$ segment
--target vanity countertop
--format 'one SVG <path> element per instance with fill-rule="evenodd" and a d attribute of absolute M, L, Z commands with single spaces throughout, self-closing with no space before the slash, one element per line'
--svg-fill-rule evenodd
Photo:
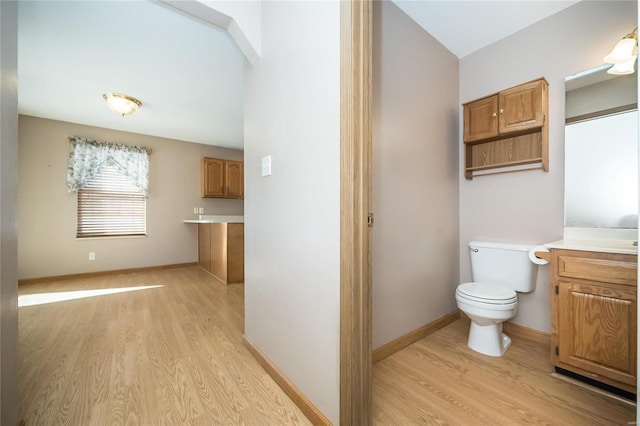
<path fill-rule="evenodd" d="M 633 245 L 634 241 L 630 240 L 600 240 L 565 239 L 545 244 L 543 245 L 548 248 L 575 250 L 612 253 L 637 255 L 638 251 L 638 247 Z"/>
<path fill-rule="evenodd" d="M 244 223 L 244 216 L 234 215 L 199 215 L 198 219 L 187 219 L 182 222 L 187 223 L 196 223 L 194 224 L 203 223 Z"/>

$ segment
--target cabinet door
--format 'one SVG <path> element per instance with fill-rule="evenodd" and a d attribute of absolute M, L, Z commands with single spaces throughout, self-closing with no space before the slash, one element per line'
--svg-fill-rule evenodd
<path fill-rule="evenodd" d="M 480 99 L 464 105 L 464 142 L 470 142 L 498 136 L 498 120 L 497 116 L 498 108 L 498 96 L 494 95 L 486 98 Z"/>
<path fill-rule="evenodd" d="M 201 173 L 201 181 L 202 197 L 225 197 L 224 184 L 224 160 L 205 157 L 203 159 Z"/>
<path fill-rule="evenodd" d="M 226 183 L 226 198 L 243 198 L 243 162 L 239 161 L 226 161 L 225 177 Z"/>
<path fill-rule="evenodd" d="M 499 134 L 520 131 L 543 126 L 546 112 L 542 109 L 546 103 L 546 83 L 543 79 L 507 89 L 498 94 L 499 116 Z"/>
<path fill-rule="evenodd" d="M 579 368 L 595 375 L 596 381 L 601 377 L 608 378 L 636 387 L 636 312 L 637 308 L 636 287 L 626 285 L 567 280 L 560 280 L 558 292 L 558 362 Z"/>
<path fill-rule="evenodd" d="M 198 265 L 207 271 L 211 272 L 211 224 L 207 223 L 198 223 Z"/>

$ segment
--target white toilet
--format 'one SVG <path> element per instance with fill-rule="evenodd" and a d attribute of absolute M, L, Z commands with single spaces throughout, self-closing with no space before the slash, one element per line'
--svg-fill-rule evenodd
<path fill-rule="evenodd" d="M 471 259 L 473 282 L 460 284 L 456 290 L 457 307 L 471 319 L 468 341 L 468 347 L 480 353 L 492 356 L 502 356 L 511 344 L 511 339 L 502 332 L 502 322 L 515 317 L 518 302 L 516 292 L 530 292 L 535 290 L 537 266 L 530 261 L 528 253 L 534 246 L 492 242 L 470 242 L 469 246 Z"/>

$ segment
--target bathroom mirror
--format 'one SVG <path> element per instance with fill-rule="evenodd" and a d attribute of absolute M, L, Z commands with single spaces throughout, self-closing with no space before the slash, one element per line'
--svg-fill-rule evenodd
<path fill-rule="evenodd" d="M 637 74 L 625 75 L 612 75 L 607 73 L 609 64 L 570 76 L 565 79 L 565 100 L 565 227 L 613 228 L 637 228 L 638 216 L 638 122 L 637 99 Z"/>

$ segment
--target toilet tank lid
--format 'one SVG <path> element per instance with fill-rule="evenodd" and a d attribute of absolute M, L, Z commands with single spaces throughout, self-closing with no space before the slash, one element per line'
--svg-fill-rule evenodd
<path fill-rule="evenodd" d="M 522 251 L 529 251 L 536 246 L 532 244 L 518 243 L 497 242 L 477 241 L 470 241 L 468 245 L 470 249 L 471 248 L 490 248 L 507 250 Z"/>

